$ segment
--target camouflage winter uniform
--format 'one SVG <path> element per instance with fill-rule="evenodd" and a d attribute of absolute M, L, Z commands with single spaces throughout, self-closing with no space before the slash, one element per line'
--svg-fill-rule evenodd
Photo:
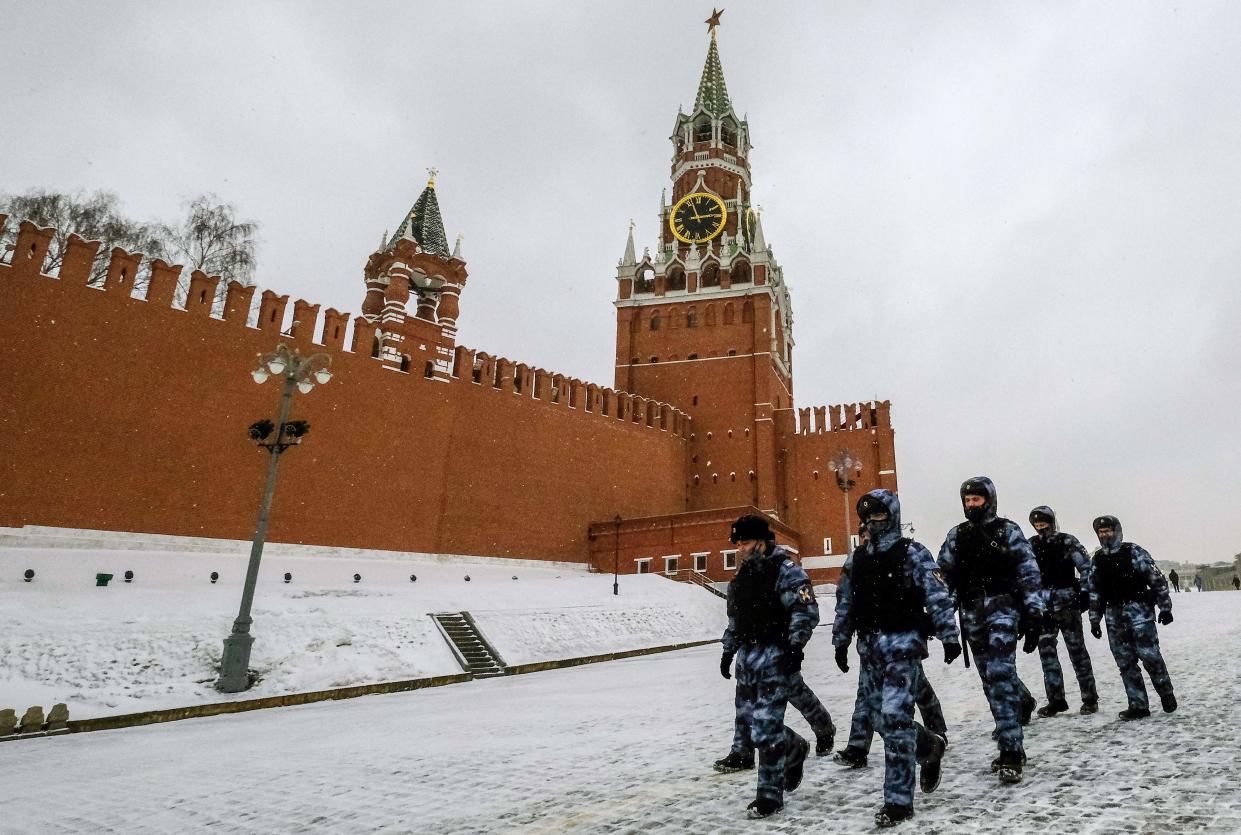
<path fill-rule="evenodd" d="M 770 551 L 747 558 L 730 584 L 729 598 L 741 599 L 737 592 L 747 583 L 765 584 L 767 577 L 775 577 L 774 589 L 759 589 L 760 594 L 775 593 L 770 601 L 772 608 L 780 610 L 782 623 L 767 622 L 756 629 L 753 623 L 747 623 L 746 613 L 730 607 L 728 625 L 722 639 L 724 654 L 735 654 L 736 704 L 736 724 L 748 728 L 748 736 L 759 753 L 757 797 L 782 800 L 785 756 L 801 738 L 783 723 L 786 704 L 795 681 L 801 682 L 800 673 L 789 672 L 789 651 L 802 651 L 819 621 L 818 607 L 809 578 L 781 546 L 774 546 Z M 746 732 L 737 730 L 743 742 Z"/>
<path fill-rule="evenodd" d="M 834 736 L 835 728 L 829 712 L 804 680 L 799 669 L 788 676 L 787 702 L 800 712 L 815 734 L 817 738 Z M 747 759 L 753 756 L 754 746 L 751 738 L 749 725 L 738 712 L 735 719 L 734 737 L 731 750 Z M 726 631 L 723 643 L 723 651 L 731 653 L 736 651 L 735 637 Z M 732 595 L 728 597 L 728 612 L 731 618 L 734 613 L 734 601 Z"/>
<path fill-rule="evenodd" d="M 867 754 L 872 744 L 874 732 L 868 705 L 868 701 L 863 678 L 859 678 L 847 747 Z M 913 688 L 913 698 L 926 728 L 931 732 L 946 736 L 946 723 L 941 704 L 927 677 L 924 673 L 918 679 Z"/>
<path fill-rule="evenodd" d="M 1136 544 L 1121 541 L 1123 536 L 1119 521 L 1114 521 L 1114 545 L 1102 547 L 1095 552 L 1089 581 L 1090 617 L 1092 629 L 1097 628 L 1101 619 L 1106 622 L 1109 645 L 1120 672 L 1130 708 L 1149 709 L 1147 693 L 1138 664 L 1139 659 L 1145 668 L 1157 693 L 1165 699 L 1173 695 L 1173 686 L 1159 647 L 1154 605 L 1158 604 L 1163 617 L 1170 619 L 1172 606 L 1167 583 L 1148 552 Z"/>
<path fill-rule="evenodd" d="M 977 477 L 965 483 L 987 492 L 987 504 L 977 521 L 968 520 L 950 530 L 940 550 L 938 564 L 960 607 L 963 632 L 972 652 L 996 726 L 996 738 L 1001 752 L 1024 754 L 1023 734 L 1020 719 L 1022 701 L 1034 701 L 1016 673 L 1016 650 L 1018 638 L 1027 630 L 1040 628 L 1044 610 L 1039 569 L 1030 546 L 1018 525 L 995 514 L 996 496 L 994 485 L 988 477 Z"/>
<path fill-rule="evenodd" d="M 1041 506 L 1032 510 L 1031 519 L 1037 514 L 1049 521 L 1049 527 L 1029 539 L 1040 569 L 1047 615 L 1038 645 L 1049 704 L 1063 703 L 1065 698 L 1063 671 L 1058 658 L 1057 636 L 1062 633 L 1077 680 L 1083 705 L 1097 703 L 1097 691 L 1090 658 L 1085 644 L 1081 613 L 1086 595 L 1091 567 L 1090 556 L 1077 538 L 1070 534 L 1059 531 L 1054 512 L 1050 507 Z"/>
<path fill-rule="evenodd" d="M 846 563 L 838 587 L 832 644 L 838 648 L 847 647 L 856 633 L 860 660 L 859 687 L 863 691 L 870 724 L 882 735 L 885 745 L 884 804 L 912 807 L 916 764 L 930 747 L 928 731 L 914 721 L 914 691 L 925 678 L 920 662 L 927 657 L 927 630 L 947 643 L 959 643 L 952 599 L 929 552 L 920 543 L 900 538 L 900 508 L 898 499 L 887 490 L 875 490 L 862 498 L 875 497 L 888 507 L 890 523 L 888 529 L 855 550 Z"/>

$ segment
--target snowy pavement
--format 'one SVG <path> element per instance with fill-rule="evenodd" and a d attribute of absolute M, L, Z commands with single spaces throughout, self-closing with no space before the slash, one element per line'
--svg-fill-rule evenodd
<path fill-rule="evenodd" d="M 881 800 L 882 748 L 878 741 L 868 769 L 846 772 L 825 758 L 810 761 L 803 786 L 774 821 L 747 822 L 742 809 L 753 796 L 755 774 L 716 775 L 709 763 L 726 752 L 731 734 L 732 688 L 718 674 L 718 647 L 706 648 L 416 692 L 0 745 L 5 801 L 0 832 L 305 832 L 730 832 L 869 831 Z M 1176 622 L 1160 632 L 1182 709 L 1135 723 L 1119 722 L 1123 690 L 1104 641 L 1088 640 L 1101 690 L 1101 713 L 1036 719 L 1028 729 L 1026 781 L 1017 787 L 1001 787 L 989 772 L 991 721 L 974 670 L 943 666 L 936 643 L 927 669 L 945 705 L 951 741 L 940 791 L 916 797 L 917 818 L 896 831 L 915 833 L 1241 833 L 1241 739 L 1235 701 L 1241 690 L 1241 593 L 1176 596 Z M 836 672 L 825 633 L 811 643 L 806 677 L 827 704 L 843 733 L 857 678 Z M 1042 697 L 1036 655 L 1020 657 L 1023 679 Z M 800 716 L 791 717 L 795 729 L 809 733 Z"/>

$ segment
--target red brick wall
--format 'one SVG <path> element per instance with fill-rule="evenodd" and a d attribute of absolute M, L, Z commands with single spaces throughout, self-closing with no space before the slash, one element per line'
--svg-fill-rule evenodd
<path fill-rule="evenodd" d="M 616 393 L 599 391 L 587 413 L 584 383 L 576 406 L 534 399 L 532 384 L 519 393 L 464 377 L 446 382 L 424 379 L 421 356 L 404 375 L 369 357 L 369 344 L 359 353 L 312 344 L 321 332 L 303 321 L 296 339 L 279 335 L 292 310 L 257 329 L 246 326 L 244 305 L 224 320 L 129 296 L 133 276 L 106 291 L 85 286 L 85 271 L 69 267 L 57 279 L 39 275 L 46 235 L 24 223 L 12 267 L 0 265 L 0 519 L 1 526 L 30 524 L 245 539 L 252 535 L 268 457 L 245 437 L 250 422 L 276 416 L 278 384 L 254 385 L 249 376 L 257 352 L 270 351 L 281 341 L 333 355 L 334 380 L 295 400 L 293 413 L 313 427 L 302 446 L 283 455 L 269 537 L 276 541 L 386 549 L 587 561 L 586 527 L 598 519 L 655 515 L 683 507 L 689 423 L 665 405 L 650 406 L 654 427 L 615 416 Z M 614 405 L 608 418 L 598 413 L 605 393 Z M 472 368 L 472 351 L 457 357 Z"/>

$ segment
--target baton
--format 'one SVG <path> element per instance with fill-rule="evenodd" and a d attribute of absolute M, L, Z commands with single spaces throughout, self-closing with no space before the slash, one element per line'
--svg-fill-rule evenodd
<path fill-rule="evenodd" d="M 964 665 L 967 670 L 971 667 L 969 645 L 965 635 L 965 631 L 963 625 L 962 613 L 958 609 L 958 623 L 961 635 L 960 634 Z"/>

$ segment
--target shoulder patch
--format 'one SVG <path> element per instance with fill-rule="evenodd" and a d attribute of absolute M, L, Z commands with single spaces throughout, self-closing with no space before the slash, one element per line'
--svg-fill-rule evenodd
<path fill-rule="evenodd" d="M 809 604 L 814 602 L 815 598 L 812 586 L 809 584 L 804 584 L 798 591 L 798 600 L 804 604 Z"/>
<path fill-rule="evenodd" d="M 931 575 L 934 579 L 942 585 L 946 585 L 945 579 L 941 571 L 937 568 L 931 571 Z"/>

